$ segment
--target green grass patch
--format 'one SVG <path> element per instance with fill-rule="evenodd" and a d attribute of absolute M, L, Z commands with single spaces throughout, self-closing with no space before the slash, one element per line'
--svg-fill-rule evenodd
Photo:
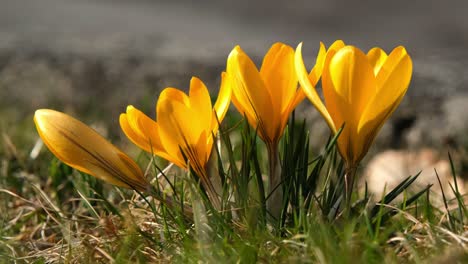
<path fill-rule="evenodd" d="M 197 177 L 174 167 L 164 171 L 166 163 L 143 154 L 138 158 L 139 164 L 153 175 L 153 191 L 143 194 L 113 187 L 70 168 L 45 151 L 34 157 L 30 155 L 36 140 L 32 135 L 32 126 L 12 128 L 4 125 L 1 132 L 5 134 L 1 148 L 0 209 L 0 258 L 2 262 L 51 263 L 152 263 L 165 262 L 188 263 L 284 263 L 423 263 L 431 261 L 453 263 L 468 262 L 467 212 L 464 195 L 456 184 L 449 190 L 456 199 L 449 200 L 444 196 L 441 208 L 431 202 L 431 189 L 440 186 L 428 186 L 411 194 L 407 189 L 419 175 L 410 176 L 382 197 L 373 197 L 364 189 L 354 191 L 351 205 L 347 209 L 344 197 L 344 168 L 335 147 L 336 137 L 328 139 L 322 151 L 310 152 L 309 135 L 304 122 L 296 122 L 293 117 L 280 144 L 283 197 L 280 219 L 274 219 L 269 213 L 266 206 L 269 196 L 266 179 L 267 163 L 265 147 L 245 121 L 230 122 L 230 126 L 221 130 L 219 137 L 221 148 L 215 148 L 213 165 L 220 182 L 221 211 L 215 209 Z"/>

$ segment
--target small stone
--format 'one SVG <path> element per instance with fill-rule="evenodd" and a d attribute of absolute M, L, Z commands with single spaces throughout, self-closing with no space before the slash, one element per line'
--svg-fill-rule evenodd
<path fill-rule="evenodd" d="M 410 192 L 418 192 L 428 185 L 432 184 L 431 191 L 437 195 L 433 195 L 433 202 L 441 202 L 442 195 L 441 186 L 447 199 L 451 199 L 455 197 L 450 185 L 454 187 L 454 183 L 449 160 L 439 158 L 438 152 L 433 149 L 425 148 L 418 151 L 396 150 L 388 150 L 376 155 L 369 162 L 365 169 L 361 185 L 365 182 L 367 182 L 370 193 L 374 194 L 375 199 L 381 199 L 383 190 L 388 193 L 407 177 L 415 175 L 421 172 L 418 178 L 409 188 Z M 457 182 L 459 190 L 463 195 L 465 192 L 465 181 L 457 176 Z M 440 185 L 437 179 L 438 174 L 441 183 Z"/>

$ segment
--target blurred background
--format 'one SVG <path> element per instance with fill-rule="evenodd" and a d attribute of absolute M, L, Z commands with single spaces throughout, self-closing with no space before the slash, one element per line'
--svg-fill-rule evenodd
<path fill-rule="evenodd" d="M 311 68 L 320 40 L 329 45 L 337 38 L 366 50 L 378 45 L 388 51 L 399 45 L 404 45 L 414 60 L 414 75 L 408 94 L 397 111 L 379 135 L 374 152 L 390 148 L 416 149 L 431 147 L 441 150 L 448 146 L 468 145 L 468 88 L 468 1 L 394 0 L 390 1 L 370 0 L 353 1 L 339 0 L 318 1 L 312 0 L 273 0 L 247 1 L 213 0 L 197 1 L 101 0 L 0 0 L 0 127 L 2 134 L 11 136 L 13 142 L 37 137 L 32 124 L 32 115 L 36 108 L 52 108 L 69 113 L 88 123 L 100 128 L 102 133 L 114 140 L 123 139 L 118 124 L 119 113 L 124 112 L 126 105 L 133 104 L 154 118 L 154 106 L 160 91 L 168 85 L 187 90 L 191 76 L 199 76 L 213 92 L 218 90 L 220 72 L 225 68 L 225 60 L 231 49 L 238 44 L 260 65 L 261 58 L 274 42 L 281 41 L 294 47 L 303 40 L 305 61 Z M 314 147 L 320 147 L 330 132 L 306 99 L 296 112 L 309 121 Z M 18 131 L 31 131 L 29 136 L 16 136 Z"/>

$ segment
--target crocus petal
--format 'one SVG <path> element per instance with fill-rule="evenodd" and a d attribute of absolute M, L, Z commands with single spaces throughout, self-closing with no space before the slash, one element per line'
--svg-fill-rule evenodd
<path fill-rule="evenodd" d="M 344 42 L 341 40 L 337 40 L 328 48 L 326 56 L 324 60 L 322 61 L 325 63 L 329 63 L 329 61 L 336 53 L 337 52 L 346 46 Z"/>
<path fill-rule="evenodd" d="M 354 160 L 359 151 L 359 144 L 356 143 L 358 137 L 357 130 L 362 113 L 376 91 L 376 83 L 372 67 L 368 61 L 366 55 L 360 50 L 352 46 L 345 46 L 328 59 L 330 61 L 325 63 L 322 82 L 325 100 L 327 108 L 334 121 L 335 127 L 340 127 L 345 124 L 343 131 L 338 140 L 341 154 L 346 156 L 348 161 Z"/>
<path fill-rule="evenodd" d="M 281 119 L 281 131 L 284 130 L 290 115 L 295 108 L 303 101 L 306 96 L 304 90 L 299 88 L 296 92 L 293 99 L 292 99 L 287 107 L 282 114 Z"/>
<path fill-rule="evenodd" d="M 410 80 L 412 71 L 412 61 L 404 47 L 400 46 L 393 50 L 383 64 L 381 68 L 376 77 L 377 79 L 378 91 L 383 90 L 387 87 L 393 87 L 397 83 L 402 83 L 401 86 L 407 86 Z"/>
<path fill-rule="evenodd" d="M 257 68 L 248 56 L 238 46 L 233 49 L 228 58 L 227 65 L 227 70 L 233 79 L 234 84 L 232 89 L 233 95 L 236 98 L 235 105 L 241 113 L 246 113 L 249 122 L 254 128 L 258 128 L 262 139 L 267 140 L 272 137 L 275 133 L 276 128 L 272 125 L 279 118 L 269 91 L 263 81 Z M 250 117 L 256 117 L 253 119 Z"/>
<path fill-rule="evenodd" d="M 328 48 L 327 52 L 334 51 L 336 52 L 337 51 L 344 47 L 345 47 L 345 45 L 344 41 L 340 40 L 337 40 Z"/>
<path fill-rule="evenodd" d="M 158 100 L 157 108 L 157 112 L 159 128 L 162 143 L 167 152 L 173 156 L 175 156 L 183 160 L 183 156 L 180 152 L 180 148 L 186 148 L 197 143 L 199 140 L 201 134 L 205 132 L 204 126 L 209 126 L 209 124 L 201 124 L 198 120 L 196 115 L 185 105 L 178 101 L 172 100 Z M 161 95 L 165 92 L 163 91 Z"/>
<path fill-rule="evenodd" d="M 221 83 L 219 93 L 213 109 L 216 114 L 216 118 L 213 118 L 212 123 L 212 131 L 216 134 L 218 127 L 218 123 L 221 123 L 225 116 L 228 110 L 231 101 L 232 87 L 232 81 L 228 73 L 224 72 L 221 75 Z"/>
<path fill-rule="evenodd" d="M 200 122 L 201 124 L 205 124 L 206 130 L 210 130 L 207 124 L 211 124 L 213 114 L 212 111 L 211 99 L 207 88 L 203 82 L 199 79 L 195 77 L 192 77 L 190 84 L 189 98 L 190 102 L 190 107 L 197 116 L 197 122 Z"/>
<path fill-rule="evenodd" d="M 128 138 L 136 145 L 142 149 L 148 152 L 151 152 L 151 147 L 148 143 L 148 140 L 139 133 L 136 132 L 131 126 L 128 120 L 128 118 L 127 114 L 123 113 L 122 113 L 119 118 L 119 122 L 122 130 L 127 137 Z"/>
<path fill-rule="evenodd" d="M 265 56 L 260 70 L 260 74 L 266 86 L 270 92 L 273 105 L 278 108 L 279 112 L 283 113 L 286 109 L 291 101 L 292 101 L 297 89 L 297 84 L 298 82 L 294 67 L 294 51 L 290 46 L 280 43 L 275 43 L 270 49 Z"/>
<path fill-rule="evenodd" d="M 367 55 L 368 60 L 372 66 L 374 70 L 374 75 L 378 76 L 377 75 L 380 70 L 380 69 L 386 60 L 388 56 L 387 55 L 381 48 L 375 47 L 368 51 Z"/>
<path fill-rule="evenodd" d="M 360 128 L 370 121 L 375 120 L 378 115 L 383 112 L 389 112 L 388 115 L 390 115 L 398 105 L 406 92 L 410 83 L 412 72 L 412 61 L 406 51 L 403 47 L 396 47 L 391 53 L 383 64 L 377 76 L 377 90 L 374 96 L 370 101 L 365 111 L 362 116 L 360 124 Z"/>
<path fill-rule="evenodd" d="M 302 56 L 302 42 L 296 47 L 295 60 L 295 67 L 299 82 L 304 92 L 311 102 L 320 113 L 327 123 L 331 130 L 332 130 L 335 134 L 337 130 L 334 124 L 333 120 L 322 101 L 319 96 L 315 88 L 315 84 L 310 81 Z"/>
<path fill-rule="evenodd" d="M 196 142 L 188 149 L 185 151 L 188 153 L 192 152 L 194 156 L 189 156 L 189 158 L 192 162 L 194 166 L 192 166 L 200 177 L 206 177 L 205 167 L 210 155 L 212 147 L 212 140 L 208 140 L 208 137 L 212 139 L 212 135 L 204 132 L 200 135 L 198 142 Z M 209 182 L 209 178 L 205 180 Z M 211 141 L 208 145 L 207 143 Z"/>
<path fill-rule="evenodd" d="M 159 96 L 158 101 L 170 100 L 177 101 L 187 106 L 188 107 L 190 107 L 190 100 L 188 96 L 182 91 L 176 88 L 168 87 L 161 92 Z M 156 114 L 157 112 L 157 104 L 156 106 Z"/>
<path fill-rule="evenodd" d="M 257 118 L 257 113 L 251 108 L 244 108 L 244 104 L 242 103 L 245 101 L 239 101 L 233 89 L 233 95 L 231 99 L 232 102 L 241 115 L 245 116 L 250 125 L 255 129 L 259 129 L 259 133 L 261 133 L 260 128 L 257 123 L 258 117 Z M 263 138 L 263 134 L 261 134 L 258 135 Z"/>
<path fill-rule="evenodd" d="M 369 101 L 375 93 L 376 88 L 376 84 L 373 70 L 364 53 L 360 50 L 352 46 L 346 46 L 338 51 L 331 59 L 323 73 L 326 84 L 323 85 L 324 95 L 327 108 L 332 116 L 339 115 L 343 117 L 343 119 L 356 125 L 364 109 Z M 335 127 L 343 125 L 335 121 Z"/>
<path fill-rule="evenodd" d="M 135 162 L 120 150 L 106 140 L 91 128 L 79 121 L 63 113 L 57 111 L 46 109 L 40 109 L 35 112 L 34 120 L 39 134 L 49 149 L 62 161 L 68 165 L 76 169 L 117 186 L 136 189 L 140 191 L 145 191 L 150 186 L 144 177 L 142 171 Z"/>
<path fill-rule="evenodd" d="M 162 144 L 159 131 L 159 127 L 157 123 L 142 112 L 132 106 L 127 106 L 127 114 L 121 114 L 119 119 L 121 127 L 126 136 L 136 145 L 147 152 L 155 155 L 174 163 L 180 167 L 184 167 L 185 162 L 176 156 L 172 156 L 167 152 Z"/>
<path fill-rule="evenodd" d="M 158 126 L 156 122 L 144 114 L 144 113 L 132 106 L 127 106 L 127 115 L 126 115 L 128 123 L 133 132 L 138 135 L 138 139 L 135 140 L 137 145 L 146 151 L 150 153 L 155 152 L 159 152 L 164 151 L 160 139 L 158 130 Z M 130 136 L 134 136 L 131 133 L 128 135 L 131 140 Z M 129 132 L 124 130 L 124 134 Z"/>
<path fill-rule="evenodd" d="M 381 68 L 377 81 L 380 81 L 384 83 L 377 84 L 377 91 L 363 113 L 358 128 L 358 133 L 361 135 L 358 142 L 363 148 L 362 152 L 365 153 L 374 140 L 378 132 L 385 122 L 391 115 L 399 105 L 407 90 L 409 85 L 412 73 L 412 63 L 411 59 L 403 47 L 399 47 L 394 49 Z"/>
<path fill-rule="evenodd" d="M 314 86 L 317 84 L 322 74 L 325 61 L 327 57 L 327 56 L 332 55 L 345 46 L 345 43 L 341 40 L 337 40 L 329 47 L 328 51 L 322 42 L 320 42 L 320 48 L 317 56 L 315 65 L 314 66 L 309 75 L 309 79 Z"/>
<path fill-rule="evenodd" d="M 322 42 L 320 42 L 320 46 L 318 54 L 317 53 L 316 63 L 308 76 L 311 83 L 312 83 L 314 87 L 318 82 L 322 74 L 323 69 L 323 65 L 327 54 L 325 46 Z"/>
<path fill-rule="evenodd" d="M 180 152 L 180 144 L 187 140 L 179 128 L 179 121 L 177 121 L 172 118 L 172 114 L 177 112 L 173 105 L 175 104 L 184 111 L 185 117 L 180 120 L 180 124 L 187 125 L 187 121 L 193 123 L 197 119 L 190 117 L 190 99 L 185 93 L 175 88 L 168 87 L 164 89 L 160 94 L 156 107 L 157 118 L 157 122 L 159 125 L 159 130 L 163 146 L 170 155 L 176 157 L 181 160 L 185 160 Z M 193 129 L 188 129 L 189 136 L 193 135 L 201 132 L 200 124 L 194 124 Z M 183 168 L 188 168 L 185 164 Z M 176 128 L 176 134 L 173 134 Z M 192 130 L 196 128 L 196 131 Z"/>

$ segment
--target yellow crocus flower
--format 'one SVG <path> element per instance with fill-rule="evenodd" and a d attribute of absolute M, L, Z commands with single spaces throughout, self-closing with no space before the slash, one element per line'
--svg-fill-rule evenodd
<path fill-rule="evenodd" d="M 275 43 L 270 49 L 265 56 L 259 71 L 255 65 L 245 52 L 238 45 L 233 49 L 230 54 L 227 61 L 227 71 L 232 77 L 233 85 L 232 89 L 233 91 L 232 102 L 241 114 L 245 115 L 250 125 L 257 130 L 260 137 L 269 147 L 276 145 L 282 135 L 289 116 L 294 109 L 305 97 L 304 92 L 298 88 L 298 81 L 294 66 L 294 50 L 289 46 L 282 43 Z"/>
<path fill-rule="evenodd" d="M 223 73 L 219 95 L 213 108 L 208 90 L 202 81 L 196 77 L 191 78 L 189 95 L 175 88 L 166 88 L 161 92 L 156 106 L 157 122 L 153 120 L 132 106 L 127 107 L 127 113 L 121 114 L 120 119 L 121 128 L 129 139 L 138 146 L 146 151 L 164 158 L 182 168 L 188 169 L 189 165 L 201 179 L 205 187 L 213 198 L 214 190 L 205 168 L 211 153 L 214 140 L 212 136 L 217 134 L 220 123 L 223 119 L 229 107 L 231 95 L 231 88 L 227 73 Z"/>
<path fill-rule="evenodd" d="M 412 60 L 403 46 L 396 47 L 388 56 L 381 48 L 373 48 L 366 54 L 354 46 L 346 45 L 340 40 L 334 43 L 326 52 L 321 52 L 318 60 L 323 62 L 322 81 L 322 86 L 325 104 L 321 100 L 317 93 L 314 83 L 307 74 L 302 57 L 302 43 L 296 48 L 295 66 L 301 86 L 309 99 L 325 119 L 334 134 L 344 125 L 343 129 L 337 143 L 340 153 L 346 162 L 346 166 L 349 170 L 356 167 L 368 151 L 378 132 L 385 122 L 397 107 L 407 91 L 412 74 Z M 323 43 L 320 50 L 325 50 Z"/>
<path fill-rule="evenodd" d="M 293 48 L 282 43 L 275 43 L 265 55 L 259 71 L 255 65 L 245 52 L 237 45 L 231 52 L 227 61 L 227 71 L 232 79 L 233 103 L 239 112 L 245 116 L 252 127 L 257 130 L 258 135 L 266 144 L 269 156 L 269 179 L 270 195 L 267 206 L 270 213 L 274 218 L 278 219 L 283 199 L 282 188 L 278 187 L 281 183 L 281 172 L 278 148 L 279 141 L 284 132 L 290 114 L 305 97 L 304 91 L 298 88 L 298 79 L 294 65 L 295 52 Z M 310 73 L 314 86 L 318 81 L 320 76 L 315 68 Z"/>
<path fill-rule="evenodd" d="M 186 164 L 181 153 L 172 153 L 172 155 L 167 152 L 162 143 L 159 130 L 159 124 L 155 121 L 133 106 L 127 106 L 126 113 L 122 113 L 119 119 L 122 130 L 133 143 L 142 149 L 147 152 L 161 157 L 172 162 L 173 163 L 182 168 L 186 168 Z"/>
<path fill-rule="evenodd" d="M 38 133 L 51 152 L 58 158 L 66 164 L 78 170 L 117 186 L 135 189 L 141 191 L 146 191 L 151 186 L 145 178 L 143 173 L 136 163 L 124 153 L 101 136 L 94 130 L 73 117 L 60 112 L 48 109 L 40 109 L 35 112 L 34 119 Z"/>

